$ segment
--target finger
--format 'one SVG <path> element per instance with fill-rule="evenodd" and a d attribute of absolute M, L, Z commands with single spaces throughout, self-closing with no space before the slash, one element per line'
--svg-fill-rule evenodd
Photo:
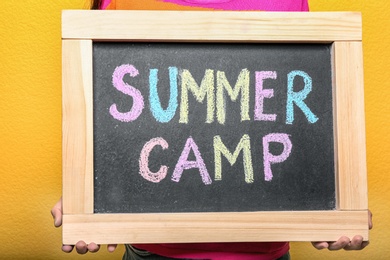
<path fill-rule="evenodd" d="M 63 245 L 62 247 L 62 251 L 66 253 L 68 253 L 72 252 L 73 248 L 73 246 L 71 245 Z"/>
<path fill-rule="evenodd" d="M 95 243 L 89 243 L 87 247 L 89 252 L 94 253 L 99 251 L 100 247 L 100 245 L 98 245 Z"/>
<path fill-rule="evenodd" d="M 361 247 L 361 249 L 363 249 L 369 245 L 369 241 L 363 241 Z"/>
<path fill-rule="evenodd" d="M 116 244 L 109 244 L 108 246 L 107 244 L 107 249 L 110 253 L 114 252 L 117 246 Z"/>
<path fill-rule="evenodd" d="M 52 217 L 53 215 L 54 222 L 54 226 L 56 227 L 60 227 L 62 224 L 62 197 L 54 206 L 51 211 Z"/>
<path fill-rule="evenodd" d="M 368 211 L 368 219 L 369 229 L 372 229 L 373 228 L 373 224 L 372 219 L 373 215 L 371 211 L 369 209 Z"/>
<path fill-rule="evenodd" d="M 312 244 L 316 249 L 321 250 L 327 248 L 328 248 L 329 244 L 326 242 L 312 242 Z"/>
<path fill-rule="evenodd" d="M 52 217 L 53 215 L 54 225 L 56 227 L 60 227 L 62 224 L 62 213 L 59 209 L 55 208 L 54 207 L 51 211 Z"/>
<path fill-rule="evenodd" d="M 78 243 L 77 241 L 76 247 L 75 245 L 77 253 L 80 254 L 86 254 L 88 251 L 87 244 L 83 241 L 79 241 Z"/>
<path fill-rule="evenodd" d="M 347 250 L 361 250 L 368 245 L 368 241 L 363 241 L 363 237 L 361 236 L 355 236 L 352 240 L 344 249 Z"/>
<path fill-rule="evenodd" d="M 350 243 L 350 239 L 348 237 L 344 236 L 342 237 L 338 240 L 339 241 L 329 243 L 329 245 L 328 249 L 332 251 L 335 250 L 339 250 L 344 248 Z"/>

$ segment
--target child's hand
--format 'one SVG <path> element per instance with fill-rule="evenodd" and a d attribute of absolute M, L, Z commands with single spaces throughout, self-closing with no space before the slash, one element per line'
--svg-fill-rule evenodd
<path fill-rule="evenodd" d="M 368 241 L 363 241 L 363 237 L 361 236 L 354 236 L 352 240 L 351 241 L 349 237 L 343 236 L 338 241 L 332 242 L 312 242 L 312 244 L 315 248 L 320 250 L 323 249 L 327 248 L 329 250 L 338 250 L 342 249 L 347 250 L 361 250 L 366 247 L 369 243 Z"/>
<path fill-rule="evenodd" d="M 78 241 L 75 246 L 69 245 L 63 245 L 61 250 L 67 253 L 73 252 L 72 251 L 74 247 L 75 247 L 78 254 L 85 254 L 88 252 L 94 253 L 99 251 L 100 247 L 101 246 L 94 243 L 91 243 L 87 245 L 84 241 Z M 62 224 L 62 197 L 53 207 L 51 211 L 54 221 L 54 226 L 59 228 Z M 106 249 L 110 252 L 114 252 L 114 249 L 115 251 L 117 245 L 108 245 Z"/>
<path fill-rule="evenodd" d="M 343 236 L 338 241 L 332 242 L 312 242 L 312 244 L 315 248 L 320 250 L 323 249 L 327 248 L 329 250 L 338 250 L 342 249 L 347 250 L 361 250 L 365 248 L 369 243 L 369 241 L 363 241 L 363 237 L 361 236 L 354 236 L 351 241 L 349 237 Z M 373 225 L 372 220 L 372 215 L 371 211 L 368 211 L 368 221 L 369 229 L 372 229 Z"/>

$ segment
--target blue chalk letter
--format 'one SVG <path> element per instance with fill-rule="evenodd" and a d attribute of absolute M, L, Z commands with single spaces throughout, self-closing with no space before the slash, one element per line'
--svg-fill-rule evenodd
<path fill-rule="evenodd" d="M 307 95 L 311 92 L 312 88 L 312 79 L 307 73 L 303 71 L 295 70 L 296 71 L 291 71 L 288 75 L 287 91 L 286 114 L 286 124 L 292 124 L 294 120 L 294 108 L 293 104 L 295 103 L 302 111 L 310 123 L 314 123 L 319 119 L 309 108 L 303 101 L 306 99 Z M 304 82 L 304 88 L 298 92 L 294 92 L 293 87 L 294 89 L 294 78 L 298 76 L 302 77 Z"/>
<path fill-rule="evenodd" d="M 166 110 L 161 107 L 161 103 L 159 97 L 157 88 L 158 78 L 158 69 L 151 69 L 150 72 L 149 78 L 150 92 L 149 96 L 150 108 L 153 115 L 158 122 L 165 123 L 170 121 L 174 117 L 176 110 L 178 106 L 178 102 L 177 98 L 178 96 L 177 81 L 178 69 L 175 67 L 169 67 L 170 89 L 170 97 L 168 106 Z"/>

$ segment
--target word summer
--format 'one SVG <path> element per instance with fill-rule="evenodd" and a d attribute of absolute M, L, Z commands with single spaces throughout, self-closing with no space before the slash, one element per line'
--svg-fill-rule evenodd
<path fill-rule="evenodd" d="M 197 102 L 203 103 L 206 98 L 207 114 L 205 120 L 206 123 L 212 123 L 216 119 L 219 124 L 225 124 L 226 118 L 226 97 L 228 96 L 235 103 L 240 95 L 240 109 L 241 121 L 246 121 L 250 120 L 249 112 L 250 72 L 246 69 L 241 70 L 233 88 L 226 77 L 225 72 L 206 69 L 200 85 L 193 78 L 189 70 L 184 69 L 179 71 L 177 67 L 169 67 L 170 96 L 168 104 L 166 109 L 162 108 L 158 92 L 158 69 L 149 69 L 149 101 L 151 113 L 157 122 L 164 123 L 170 122 L 175 115 L 179 106 L 178 101 L 178 76 L 180 76 L 181 88 L 180 109 L 180 114 L 179 123 L 187 124 L 189 120 L 189 93 L 191 91 Z M 287 77 L 286 124 L 292 124 L 294 121 L 294 104 L 302 111 L 309 123 L 314 123 L 319 119 L 311 110 L 304 101 L 312 90 L 312 79 L 306 72 L 299 70 L 295 70 L 288 73 Z M 124 64 L 116 68 L 113 73 L 112 78 L 113 86 L 119 91 L 124 94 L 132 97 L 133 103 L 131 110 L 126 112 L 122 112 L 118 111 L 116 103 L 111 105 L 109 111 L 112 117 L 123 122 L 131 122 L 136 120 L 142 113 L 145 107 L 145 102 L 142 94 L 139 89 L 126 83 L 123 79 L 125 75 L 130 75 L 130 77 L 136 77 L 140 74 L 135 66 L 131 64 Z M 254 116 L 254 121 L 276 121 L 277 114 L 264 114 L 264 99 L 269 99 L 273 97 L 274 93 L 273 89 L 264 89 L 263 84 L 264 80 L 276 79 L 278 75 L 276 71 L 255 71 L 255 93 Z M 299 77 L 303 80 L 304 84 L 303 88 L 298 91 L 294 91 L 294 79 Z"/>

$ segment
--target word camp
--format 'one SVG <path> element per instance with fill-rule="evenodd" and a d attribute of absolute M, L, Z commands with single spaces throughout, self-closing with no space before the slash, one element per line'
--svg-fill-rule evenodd
<path fill-rule="evenodd" d="M 184 69 L 180 70 L 176 67 L 169 67 L 170 96 L 167 108 L 163 108 L 160 102 L 158 91 L 158 69 L 149 69 L 149 109 L 155 120 L 160 123 L 170 123 L 179 108 L 179 123 L 188 125 L 189 105 L 189 93 L 193 95 L 196 101 L 202 103 L 206 100 L 207 112 L 204 123 L 209 124 L 215 121 L 224 126 L 226 119 L 226 100 L 228 96 L 235 103 L 240 96 L 240 116 L 242 122 L 250 120 L 249 112 L 250 72 L 246 69 L 241 70 L 233 88 L 226 77 L 225 72 L 206 69 L 200 86 L 192 76 L 189 70 Z M 136 78 L 140 73 L 133 64 L 124 64 L 115 69 L 112 76 L 113 86 L 124 95 L 131 96 L 133 100 L 132 108 L 126 112 L 120 112 L 114 102 L 111 106 L 109 112 L 113 118 L 122 122 L 134 123 L 141 115 L 145 107 L 144 97 L 137 87 L 130 85 L 124 81 L 125 74 Z M 305 71 L 295 70 L 287 74 L 286 124 L 294 124 L 294 106 L 298 107 L 310 124 L 316 123 L 318 118 L 305 103 L 306 98 L 312 90 L 312 79 Z M 253 166 L 249 135 L 243 134 L 233 153 L 230 152 L 219 135 L 213 137 L 215 180 L 222 180 L 222 154 L 232 166 L 235 162 L 242 151 L 244 177 L 247 183 L 252 183 L 254 179 Z M 284 133 L 269 133 L 262 138 L 263 152 L 264 181 L 271 181 L 273 177 L 271 165 L 277 163 L 281 163 L 288 159 L 293 147 L 289 134 Z M 194 138 L 189 136 L 171 176 L 172 181 L 179 182 L 184 171 L 193 168 L 197 168 L 205 185 L 211 184 L 212 180 Z M 277 71 L 255 71 L 255 88 L 254 121 L 276 121 L 277 114 L 264 114 L 264 100 L 274 97 L 274 89 L 263 89 L 264 80 L 275 80 L 278 76 Z M 157 183 L 166 178 L 168 171 L 168 166 L 164 165 L 156 172 L 149 171 L 149 156 L 155 146 L 159 146 L 164 150 L 168 149 L 169 145 L 163 137 L 156 137 L 146 142 L 140 152 L 139 165 L 139 172 L 143 178 L 151 182 Z M 283 144 L 283 151 L 276 155 L 271 153 L 269 147 L 272 142 Z M 298 76 L 304 83 L 304 87 L 298 91 L 294 91 L 294 80 Z M 180 77 L 181 87 L 180 108 L 178 101 L 178 77 Z M 195 156 L 195 160 L 188 160 L 191 151 Z"/>

